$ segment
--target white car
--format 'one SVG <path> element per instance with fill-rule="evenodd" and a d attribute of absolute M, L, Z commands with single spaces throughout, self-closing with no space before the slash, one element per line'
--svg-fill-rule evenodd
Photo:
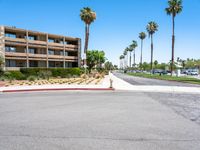
<path fill-rule="evenodd" d="M 191 71 L 187 72 L 187 75 L 198 75 L 198 72 L 196 71 Z"/>

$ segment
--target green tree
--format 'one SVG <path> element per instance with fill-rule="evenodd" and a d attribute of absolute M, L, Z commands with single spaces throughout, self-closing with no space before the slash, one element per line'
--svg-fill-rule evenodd
<path fill-rule="evenodd" d="M 146 62 L 145 61 L 142 65 L 143 70 L 148 71 L 146 70 L 150 70 L 150 64 Z"/>
<path fill-rule="evenodd" d="M 127 47 L 126 50 L 128 52 L 130 52 L 129 65 L 130 68 L 131 66 L 131 54 L 133 50 L 131 47 Z"/>
<path fill-rule="evenodd" d="M 106 60 L 104 51 L 93 50 L 89 50 L 88 52 L 87 50 L 87 62 L 89 69 L 91 69 L 98 65 L 98 63 L 100 68 L 101 65 L 102 64 L 106 61 L 104 60 Z"/>
<path fill-rule="evenodd" d="M 104 65 L 105 69 L 105 70 L 109 71 L 114 69 L 114 67 L 112 63 L 112 62 L 107 61 Z"/>
<path fill-rule="evenodd" d="M 171 62 L 172 60 L 171 67 L 171 74 L 172 76 L 174 69 L 173 71 L 174 59 L 174 53 L 175 37 L 175 18 L 177 14 L 181 13 L 183 8 L 182 4 L 182 0 L 168 0 L 168 8 L 165 9 L 165 10 L 167 14 L 172 16 L 172 57 Z"/>
<path fill-rule="evenodd" d="M 120 67 L 122 70 L 123 66 L 123 63 L 124 55 L 122 55 L 119 57 L 120 61 Z"/>
<path fill-rule="evenodd" d="M 143 60 L 143 41 L 146 37 L 146 33 L 145 32 L 141 32 L 140 34 L 139 32 L 139 37 L 141 40 L 141 51 L 140 64 L 144 63 L 143 62 L 142 58 Z"/>
<path fill-rule="evenodd" d="M 89 39 L 89 31 L 91 23 L 95 21 L 96 19 L 96 13 L 88 7 L 84 7 L 86 8 L 81 9 L 80 16 L 81 20 L 85 23 L 85 41 L 84 52 L 86 56 L 85 56 L 87 60 L 87 54 Z M 85 63 L 86 65 L 86 61 L 85 59 Z"/>
<path fill-rule="evenodd" d="M 127 66 L 127 63 L 126 65 L 127 61 L 127 57 L 126 57 L 128 52 L 126 48 L 123 53 L 124 57 L 124 68 L 128 67 Z"/>
<path fill-rule="evenodd" d="M 149 22 L 146 28 L 147 32 L 148 32 L 149 36 L 151 39 L 151 73 L 153 69 L 153 34 L 158 30 L 158 26 L 157 23 L 156 23 L 152 21 L 150 22 Z"/>
<path fill-rule="evenodd" d="M 0 74 L 4 73 L 3 72 L 3 67 L 2 69 L 4 62 L 5 64 L 3 56 L 0 55 Z"/>
<path fill-rule="evenodd" d="M 133 54 L 133 65 L 135 68 L 136 62 L 135 61 L 136 59 L 135 50 L 137 46 L 138 46 L 137 41 L 133 40 L 131 45 L 130 46 L 130 47 L 134 53 Z"/>
<path fill-rule="evenodd" d="M 157 68 L 158 62 L 159 61 L 155 60 L 154 63 L 155 68 Z"/>

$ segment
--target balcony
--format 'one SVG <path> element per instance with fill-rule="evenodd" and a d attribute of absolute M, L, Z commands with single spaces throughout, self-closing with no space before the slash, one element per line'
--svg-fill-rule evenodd
<path fill-rule="evenodd" d="M 5 37 L 5 43 L 11 45 L 26 45 L 26 40 L 21 38 L 13 38 Z"/>
<path fill-rule="evenodd" d="M 40 45 L 45 45 L 46 47 L 47 43 L 48 42 L 43 41 L 33 40 L 28 40 L 29 45 L 30 44 L 31 44 L 35 45 L 33 44 Z"/>
<path fill-rule="evenodd" d="M 29 57 L 40 58 L 47 58 L 47 55 L 45 54 L 35 54 L 29 53 L 28 55 Z"/>
<path fill-rule="evenodd" d="M 76 56 L 65 56 L 65 59 L 70 60 L 77 60 L 79 58 Z"/>
<path fill-rule="evenodd" d="M 14 52 L 5 52 L 5 56 L 8 57 L 26 57 L 28 55 L 26 53 L 22 53 Z"/>
<path fill-rule="evenodd" d="M 76 49 L 79 47 L 76 45 L 67 44 L 65 47 L 67 48 L 71 48 Z"/>
<path fill-rule="evenodd" d="M 54 59 L 64 59 L 64 56 L 62 55 L 48 55 L 48 58 L 51 59 L 51 58 Z"/>

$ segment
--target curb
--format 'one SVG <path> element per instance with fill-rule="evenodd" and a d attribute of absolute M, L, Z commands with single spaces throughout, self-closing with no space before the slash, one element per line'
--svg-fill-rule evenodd
<path fill-rule="evenodd" d="M 22 92 L 30 92 L 45 91 L 113 91 L 116 89 L 112 88 L 52 88 L 50 89 L 29 89 L 13 90 L 4 90 L 0 91 L 3 93 L 7 93 Z"/>

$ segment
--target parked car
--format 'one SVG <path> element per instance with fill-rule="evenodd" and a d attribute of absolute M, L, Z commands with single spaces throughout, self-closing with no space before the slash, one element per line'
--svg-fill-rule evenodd
<path fill-rule="evenodd" d="M 160 69 L 154 69 L 153 72 L 153 74 L 157 74 L 164 75 L 168 74 L 168 71 Z"/>
<path fill-rule="evenodd" d="M 187 75 L 198 75 L 198 72 L 196 71 L 189 71 L 188 70 Z"/>

